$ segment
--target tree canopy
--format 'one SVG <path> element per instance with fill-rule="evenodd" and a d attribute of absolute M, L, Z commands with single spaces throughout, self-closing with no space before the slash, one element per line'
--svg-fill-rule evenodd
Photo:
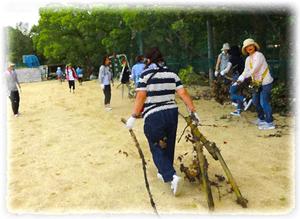
<path fill-rule="evenodd" d="M 88 69 L 98 68 L 104 55 L 114 53 L 125 53 L 133 63 L 134 57 L 150 47 L 159 46 L 166 59 L 167 63 L 176 70 L 191 64 L 198 71 L 208 72 L 208 62 L 207 29 L 206 22 L 209 17 L 213 28 L 212 40 L 214 58 L 219 53 L 223 43 L 228 42 L 232 45 L 241 45 L 244 39 L 251 37 L 259 43 L 267 59 L 279 61 L 282 73 L 287 71 L 287 66 L 283 64 L 289 57 L 291 44 L 289 36 L 291 27 L 293 23 L 293 16 L 288 9 L 284 8 L 271 11 L 247 11 L 221 10 L 211 9 L 201 10 L 197 8 L 153 8 L 148 9 L 141 7 L 130 8 L 120 7 L 77 8 L 73 7 L 64 8 L 54 7 L 40 8 L 40 16 L 39 23 L 31 29 L 30 34 L 37 56 L 45 58 L 45 63 L 71 63 L 75 65 L 81 65 Z M 11 52 L 16 51 L 15 47 L 11 47 Z"/>

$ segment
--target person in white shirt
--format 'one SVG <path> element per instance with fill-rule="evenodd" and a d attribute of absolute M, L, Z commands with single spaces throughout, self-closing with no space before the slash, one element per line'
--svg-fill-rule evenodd
<path fill-rule="evenodd" d="M 251 83 L 253 88 L 252 101 L 256 108 L 258 114 L 258 118 L 257 123 L 259 129 L 264 130 L 274 129 L 275 127 L 273 123 L 272 108 L 270 103 L 271 93 L 273 78 L 271 75 L 270 70 L 267 63 L 264 55 L 260 51 L 259 53 L 260 48 L 258 44 L 252 39 L 249 38 L 243 41 L 242 53 L 245 55 L 248 55 L 245 62 L 245 67 L 243 73 L 239 77 L 237 81 L 238 84 L 242 83 L 245 79 L 251 77 L 252 81 Z"/>
<path fill-rule="evenodd" d="M 75 69 L 73 68 L 71 64 L 68 64 L 66 67 L 66 78 L 68 81 L 70 91 L 70 93 L 72 88 L 73 90 L 73 94 L 75 91 L 75 79 L 78 79 Z"/>

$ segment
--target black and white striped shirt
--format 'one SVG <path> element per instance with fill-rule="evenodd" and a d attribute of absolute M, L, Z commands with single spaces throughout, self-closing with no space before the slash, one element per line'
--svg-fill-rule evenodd
<path fill-rule="evenodd" d="M 177 74 L 171 71 L 166 67 L 157 67 L 155 64 L 154 68 L 152 63 L 152 68 L 149 68 L 143 71 L 139 80 L 138 86 L 135 91 L 147 91 L 147 97 L 144 105 L 144 109 L 142 114 L 144 119 L 152 113 L 164 110 L 170 109 L 177 108 L 175 101 L 175 94 L 176 90 L 182 88 L 183 86 L 180 79 Z"/>

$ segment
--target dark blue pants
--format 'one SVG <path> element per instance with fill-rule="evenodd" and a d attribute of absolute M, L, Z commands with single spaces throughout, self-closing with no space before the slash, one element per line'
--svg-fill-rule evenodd
<path fill-rule="evenodd" d="M 272 111 L 272 109 L 270 103 L 271 91 L 272 87 L 272 83 L 270 84 L 269 84 L 261 86 L 261 87 L 258 92 L 253 93 L 252 100 L 258 114 L 258 118 L 261 120 L 264 120 L 269 123 L 273 122 Z"/>
<path fill-rule="evenodd" d="M 173 176 L 176 172 L 173 166 L 175 148 L 176 136 L 178 121 L 178 108 L 174 109 L 170 109 L 157 112 L 151 114 L 145 119 L 144 128 L 144 132 L 147 138 L 150 148 L 152 154 L 153 160 L 159 172 L 162 176 L 165 182 L 173 181 Z M 167 144 L 165 145 L 162 144 L 161 141 L 165 142 Z"/>
<path fill-rule="evenodd" d="M 237 109 L 240 110 L 242 109 L 243 105 L 243 101 L 245 97 L 241 95 L 238 94 L 238 88 L 237 84 L 236 86 L 232 86 L 231 84 L 230 88 L 229 93 L 230 91 L 230 96 L 232 101 L 237 103 L 238 104 Z"/>

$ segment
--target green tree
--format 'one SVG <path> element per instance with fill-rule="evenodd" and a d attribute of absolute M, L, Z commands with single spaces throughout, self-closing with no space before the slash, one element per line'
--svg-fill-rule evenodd
<path fill-rule="evenodd" d="M 24 55 L 33 54 L 34 52 L 33 45 L 28 28 L 28 24 L 20 22 L 16 26 L 16 28 L 10 27 L 7 28 L 8 36 L 9 36 L 8 51 L 9 60 L 20 65 L 23 61 L 22 56 Z"/>

